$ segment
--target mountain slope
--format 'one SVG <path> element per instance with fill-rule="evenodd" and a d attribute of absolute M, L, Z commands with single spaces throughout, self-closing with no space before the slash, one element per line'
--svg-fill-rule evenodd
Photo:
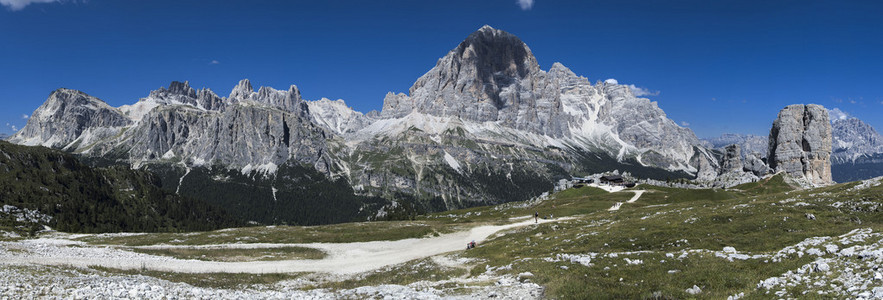
<path fill-rule="evenodd" d="M 876 154 L 883 154 L 883 137 L 870 125 L 856 118 L 848 118 L 844 119 L 836 119 L 832 120 L 833 149 L 832 160 L 832 164 L 839 164 L 859 162 L 868 162 Z"/>
<path fill-rule="evenodd" d="M 548 72 L 541 70 L 529 48 L 518 38 L 507 32 L 484 26 L 439 60 L 435 67 L 418 79 L 409 91 L 410 95 L 387 95 L 381 116 L 388 120 L 404 118 L 410 114 L 415 113 L 462 121 L 468 131 L 489 139 L 498 139 L 497 135 L 501 127 L 512 133 L 506 142 L 519 142 L 538 147 L 553 146 L 580 149 L 601 149 L 620 160 L 630 157 L 637 158 L 645 165 L 674 170 L 697 171 L 687 163 L 695 153 L 692 147 L 699 145 L 698 139 L 689 129 L 678 126 L 654 103 L 647 99 L 635 97 L 627 86 L 609 82 L 590 84 L 586 78 L 580 77 L 559 63 L 554 64 Z"/>
<path fill-rule="evenodd" d="M 2 226 L 47 225 L 58 230 L 72 232 L 106 232 L 135 231 L 140 232 L 209 230 L 243 224 L 217 208 L 200 201 L 182 197 L 162 191 L 158 178 L 147 172 L 127 169 L 126 167 L 94 168 L 85 165 L 69 154 L 41 147 L 18 146 L 0 140 L 0 204 L 13 207 L 13 210 L 32 211 L 36 218 L 16 222 L 4 218 Z"/>
<path fill-rule="evenodd" d="M 207 89 L 196 90 L 187 82 L 176 82 L 152 92 L 135 104 L 114 108 L 79 91 L 56 90 L 23 129 L 10 139 L 14 143 L 49 146 L 81 154 L 93 160 L 159 171 L 168 190 L 212 202 L 255 222 L 311 223 L 317 220 L 347 220 L 377 213 L 377 217 L 398 209 L 435 211 L 529 199 L 551 188 L 552 183 L 569 176 L 625 169 L 638 176 L 659 179 L 692 177 L 698 174 L 718 174 L 720 164 L 689 129 L 676 125 L 652 100 L 635 97 L 627 86 L 611 81 L 593 84 L 558 63 L 543 72 L 527 45 L 512 34 L 486 26 L 473 33 L 415 82 L 408 94 L 387 94 L 382 112 L 359 113 L 340 100 L 305 101 L 295 85 L 283 91 L 264 86 L 255 91 L 248 79 L 240 81 L 225 98 Z M 356 197 L 346 204 L 347 212 L 330 212 L 308 217 L 264 218 L 244 211 L 272 211 L 277 199 L 285 203 L 339 203 L 327 193 L 269 193 L 286 184 L 287 177 L 309 178 L 296 184 L 326 188 L 343 180 Z M 221 202 L 201 190 L 207 185 L 226 192 L 231 201 Z M 204 174 L 198 184 L 187 179 L 191 175 Z M 285 169 L 297 171 L 289 176 L 278 172 Z M 233 170 L 241 175 L 224 181 Z M 303 175 L 314 171 L 323 176 Z"/>
<path fill-rule="evenodd" d="M 835 181 L 842 182 L 872 178 L 883 175 L 883 137 L 870 125 L 854 117 L 836 118 L 832 122 L 833 145 L 832 162 L 832 175 Z"/>

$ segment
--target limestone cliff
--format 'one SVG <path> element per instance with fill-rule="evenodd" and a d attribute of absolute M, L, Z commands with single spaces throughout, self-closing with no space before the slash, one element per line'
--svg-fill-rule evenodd
<path fill-rule="evenodd" d="M 826 185 L 832 183 L 831 166 L 832 140 L 832 131 L 827 110 L 823 106 L 813 104 L 805 105 L 799 104 L 797 105 L 789 105 L 779 112 L 778 117 L 773 123 L 769 138 L 769 157 L 768 161 L 771 169 L 788 173 L 793 176 L 805 178 L 812 185 Z"/>

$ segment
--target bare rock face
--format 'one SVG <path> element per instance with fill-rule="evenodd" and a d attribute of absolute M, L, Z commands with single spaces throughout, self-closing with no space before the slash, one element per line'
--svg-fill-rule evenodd
<path fill-rule="evenodd" d="M 508 201 L 535 196 L 551 188 L 551 182 L 571 171 L 597 171 L 612 164 L 643 170 L 647 167 L 663 168 L 673 174 L 693 174 L 706 183 L 721 174 L 722 163 L 716 153 L 703 148 L 694 133 L 670 120 L 656 102 L 635 95 L 632 87 L 610 79 L 593 83 L 557 62 L 544 71 L 526 44 L 510 33 L 485 26 L 472 34 L 440 60 L 405 93 L 386 95 L 382 110 L 361 114 L 339 100 L 304 101 L 296 85 L 282 90 L 255 86 L 247 79 L 240 81 L 225 98 L 208 89 L 194 89 L 184 80 L 158 89 L 133 104 L 114 108 L 97 99 L 75 91 L 64 91 L 50 98 L 14 140 L 19 143 L 35 143 L 142 166 L 161 164 L 187 167 L 222 167 L 246 174 L 259 169 L 273 175 L 277 166 L 308 165 L 332 179 L 345 178 L 359 194 L 397 198 L 399 193 L 418 196 L 429 211 Z M 737 150 L 725 167 L 737 170 L 726 183 L 743 179 Z"/>
<path fill-rule="evenodd" d="M 479 129 L 490 123 L 500 128 L 488 138 L 498 139 L 502 136 L 514 137 L 503 143 L 521 143 L 527 140 L 531 147 L 551 146 L 543 141 L 555 139 L 556 143 L 552 146 L 594 151 L 600 149 L 621 160 L 632 156 L 644 164 L 673 170 L 677 169 L 695 172 L 698 167 L 689 164 L 699 140 L 691 130 L 679 126 L 665 115 L 655 102 L 635 96 L 628 85 L 620 85 L 614 79 L 592 85 L 585 77 L 580 77 L 560 63 L 554 63 L 548 71 L 542 70 L 528 46 L 516 36 L 504 31 L 485 26 L 472 34 L 437 62 L 436 66 L 418 79 L 407 94 L 387 94 L 380 119 L 405 119 L 407 115 L 432 116 L 466 124 L 465 128 Z M 513 134 L 498 134 L 502 129 Z"/>
<path fill-rule="evenodd" d="M 724 173 L 735 170 L 738 171 L 743 171 L 743 165 L 741 159 L 741 151 L 740 146 L 736 144 L 730 145 L 725 147 L 724 156 L 722 160 L 722 164 L 721 173 Z"/>
<path fill-rule="evenodd" d="M 219 110 L 226 106 L 224 100 L 208 89 L 201 89 L 197 91 L 191 87 L 187 81 L 183 82 L 173 81 L 168 88 L 162 87 L 149 93 L 148 99 L 154 100 L 158 103 L 167 104 L 178 104 L 189 105 L 206 110 Z"/>
<path fill-rule="evenodd" d="M 110 106 L 99 99 L 88 95 L 80 91 L 67 89 L 58 89 L 51 94 L 43 105 L 38 108 L 30 119 L 25 127 L 10 138 L 11 142 L 19 144 L 62 148 L 72 144 L 76 141 L 91 140 L 97 137 L 111 136 L 117 134 L 122 127 L 130 125 L 131 121 L 118 109 Z"/>
<path fill-rule="evenodd" d="M 333 101 L 325 98 L 315 101 L 307 101 L 309 112 L 312 117 L 314 122 L 339 135 L 343 135 L 352 133 L 372 123 L 376 118 L 354 110 L 348 106 L 344 101 L 340 99 Z"/>
<path fill-rule="evenodd" d="M 814 104 L 804 105 L 799 104 L 788 106 L 781 110 L 771 129 L 769 139 L 769 160 L 770 168 L 776 171 L 784 171 L 793 176 L 805 178 L 812 185 L 824 185 L 833 183 L 831 172 L 832 130 L 827 110 L 823 106 Z"/>
<path fill-rule="evenodd" d="M 763 176 L 769 173 L 770 169 L 766 162 L 762 161 L 762 154 L 755 152 L 747 155 L 743 163 L 743 169 L 752 173 L 757 176 Z"/>
<path fill-rule="evenodd" d="M 849 164 L 857 162 L 867 162 L 877 155 L 883 153 L 883 137 L 870 125 L 856 118 L 848 117 L 842 117 L 832 121 L 833 150 L 832 159 L 832 164 Z"/>

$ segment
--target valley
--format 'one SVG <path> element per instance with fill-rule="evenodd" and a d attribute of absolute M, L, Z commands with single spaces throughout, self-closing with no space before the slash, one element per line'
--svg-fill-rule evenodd
<path fill-rule="evenodd" d="M 102 293 L 102 288 L 140 295 L 249 295 L 253 297 L 375 297 L 392 296 L 407 298 L 518 296 L 570 299 L 593 295 L 601 298 L 688 297 L 749 299 L 774 297 L 875 297 L 881 292 L 879 272 L 874 266 L 883 260 L 883 220 L 880 213 L 883 178 L 803 190 L 793 188 L 782 174 L 728 189 L 683 189 L 643 185 L 613 193 L 589 186 L 562 190 L 545 199 L 429 214 L 412 221 L 394 221 L 313 226 L 283 226 L 235 228 L 193 233 L 81 234 L 43 233 L 36 239 L 7 238 L 0 244 L 1 278 L 24 285 L 33 280 L 51 280 L 58 288 L 44 293 L 34 289 L 35 295 L 72 295 L 76 293 Z M 291 259 L 279 253 L 267 255 L 273 248 L 304 253 L 303 247 L 320 251 L 309 259 Z M 260 256 L 260 261 L 231 261 L 219 251 L 237 249 L 236 256 Z M 166 252 L 173 249 L 188 249 L 188 257 L 206 256 L 195 260 Z M 641 197 L 615 211 L 607 210 L 616 203 L 634 199 L 638 193 Z M 90 289 L 62 283 L 91 281 Z M 533 212 L 552 218 L 533 223 Z M 465 251 L 465 244 L 474 239 L 479 246 Z M 110 289 L 109 284 L 127 287 Z"/>
<path fill-rule="evenodd" d="M 876 129 L 883 104 L 879 83 L 882 4 L 869 1 L 824 2 L 768 1 L 479 1 L 124 1 L 0 0 L 0 57 L 4 127 L 0 129 L 0 299 L 879 299 L 883 299 L 883 137 Z"/>

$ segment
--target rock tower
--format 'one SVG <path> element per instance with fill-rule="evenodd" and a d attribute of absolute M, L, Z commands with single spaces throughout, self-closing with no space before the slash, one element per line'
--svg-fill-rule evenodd
<path fill-rule="evenodd" d="M 833 183 L 831 174 L 832 132 L 827 109 L 820 105 L 811 104 L 807 105 L 797 104 L 788 106 L 779 112 L 778 117 L 773 123 L 769 138 L 769 165 L 775 172 L 783 171 L 796 177 L 803 177 L 810 183 L 814 185 L 825 185 Z"/>

